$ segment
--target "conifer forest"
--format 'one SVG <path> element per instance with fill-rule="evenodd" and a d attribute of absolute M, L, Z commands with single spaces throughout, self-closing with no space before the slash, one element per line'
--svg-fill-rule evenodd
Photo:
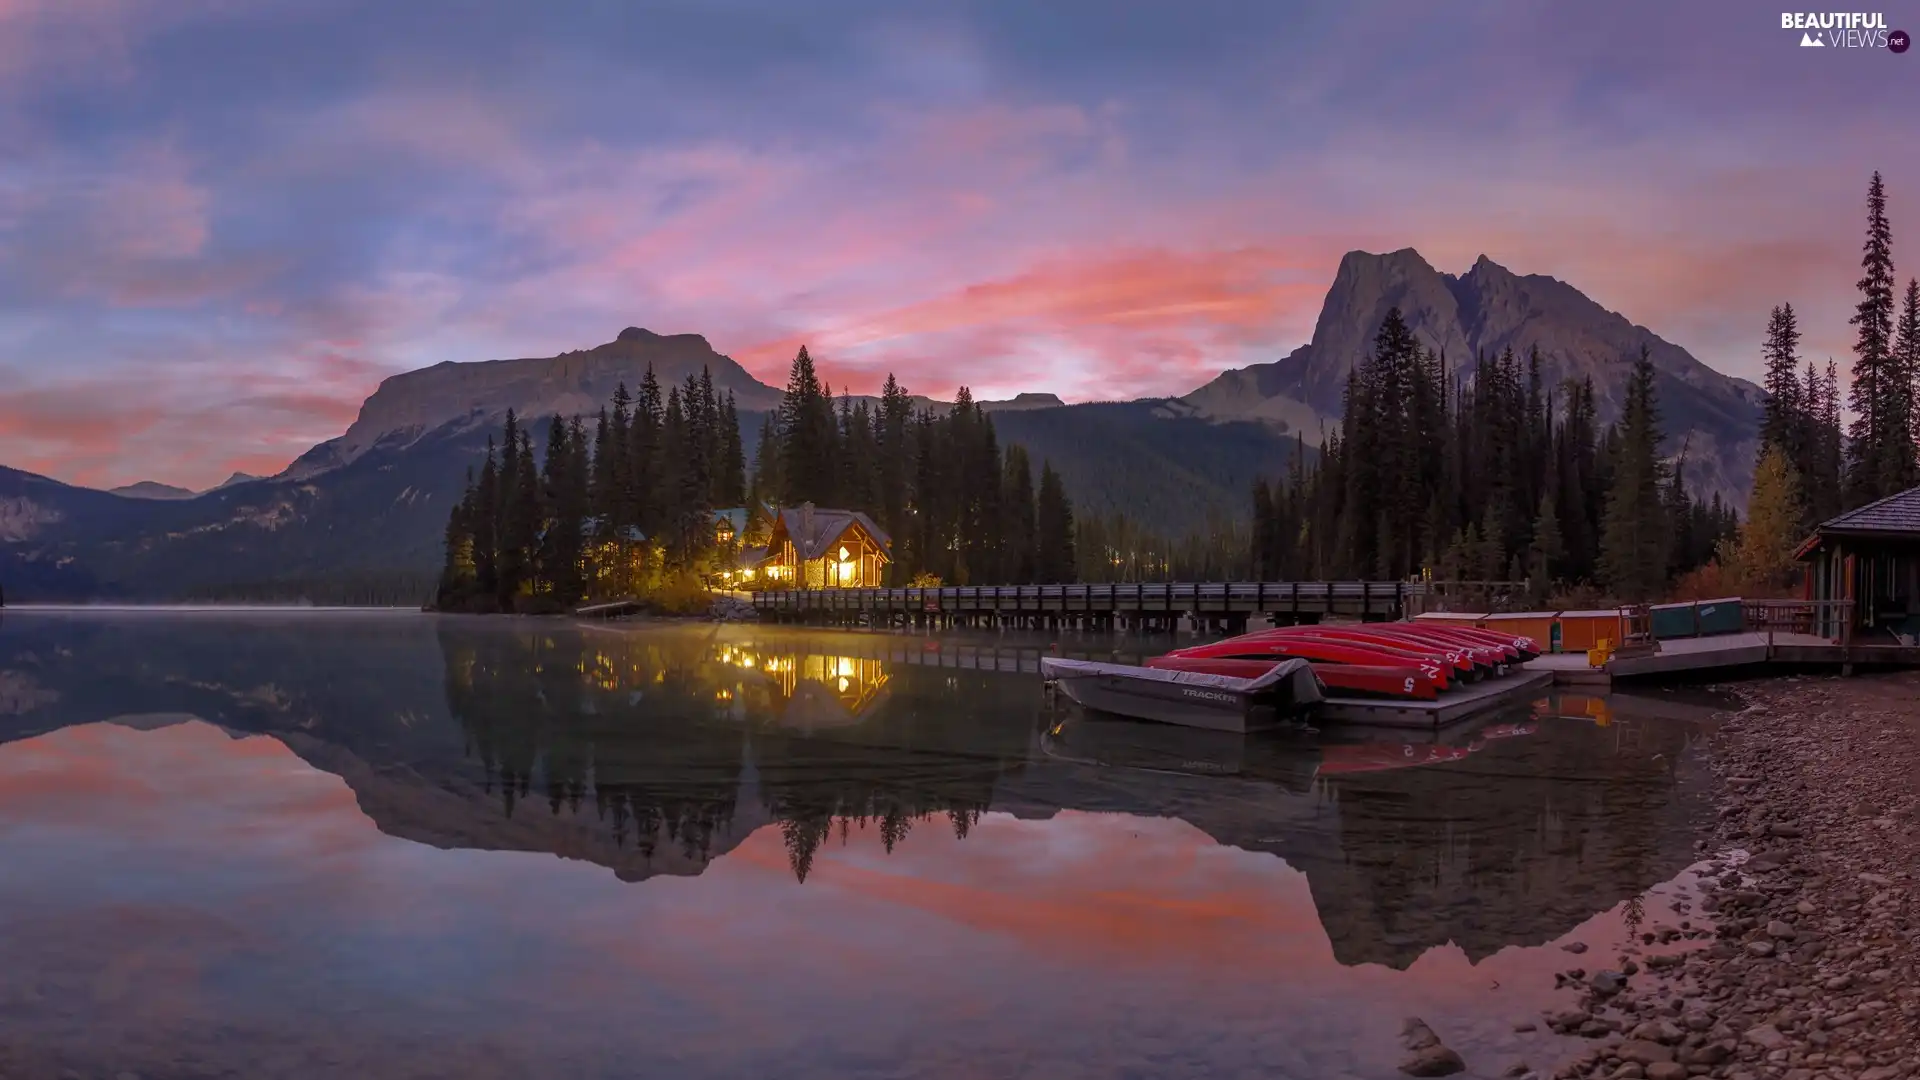
<path fill-rule="evenodd" d="M 1778 591 L 1792 583 L 1792 551 L 1815 523 L 1920 483 L 1915 379 L 1920 378 L 1920 280 L 1897 289 L 1884 185 L 1878 172 L 1870 182 L 1850 386 L 1843 411 L 1838 364 L 1801 355 L 1799 316 L 1789 302 L 1772 309 L 1763 340 L 1765 406 L 1754 486 L 1744 523 L 1731 505 L 1688 486 L 1687 445 L 1664 434 L 1655 369 L 1645 349 L 1616 361 L 1628 367 L 1623 411 L 1613 424 L 1599 422 L 1592 379 L 1547 385 L 1538 352 L 1452 359 L 1423 346 L 1395 308 L 1348 379 L 1343 417 L 1316 452 L 1301 439 L 1286 474 L 1255 483 L 1248 515 L 1217 514 L 1176 538 L 1150 534 L 1122 516 L 1079 516 L 1052 465 L 998 439 L 992 420 L 963 387 L 951 408 L 918 408 L 891 374 L 877 400 L 834 395 L 803 346 L 793 360 L 779 409 L 764 418 L 748 454 L 735 404 L 705 373 L 663 391 L 649 370 L 635 395 L 623 386 L 595 418 L 548 418 L 534 426 L 510 414 L 449 518 L 438 605 L 449 610 L 558 610 L 592 597 L 647 596 L 691 610 L 703 602 L 707 581 L 755 538 L 716 539 L 715 512 L 723 508 L 816 506 L 865 511 L 891 539 L 890 584 L 1009 584 L 1128 580 L 1430 580 L 1522 583 L 1538 602 L 1647 601 L 1679 592 Z"/>

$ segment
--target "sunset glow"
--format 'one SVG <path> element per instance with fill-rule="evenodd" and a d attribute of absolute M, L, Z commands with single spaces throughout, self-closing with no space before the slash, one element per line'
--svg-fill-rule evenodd
<path fill-rule="evenodd" d="M 383 376 L 440 362 L 551 355 L 608 341 L 624 326 L 701 335 L 772 384 L 804 342 L 833 386 L 871 393 L 891 370 L 916 394 L 1053 392 L 1070 401 L 1186 394 L 1224 368 L 1276 360 L 1307 339 L 1341 253 L 1415 246 L 1440 270 L 1460 273 L 1482 252 L 1514 271 L 1558 276 L 1728 373 L 1755 378 L 1767 310 L 1789 299 L 1802 314 L 1808 355 L 1847 359 L 1865 176 L 1884 171 L 1897 238 L 1920 222 L 1920 142 L 1903 137 L 1920 59 L 1797 50 L 1772 13 L 1741 5 L 1329 5 L 1317 10 L 1220 2 L 1121 10 L 1090 2 L 989 5 L 937 15 L 857 0 L 808 5 L 578 5 L 67 0 L 0 0 L 0 463 L 98 487 L 149 479 L 201 489 L 237 470 L 268 474 L 344 428 Z"/>

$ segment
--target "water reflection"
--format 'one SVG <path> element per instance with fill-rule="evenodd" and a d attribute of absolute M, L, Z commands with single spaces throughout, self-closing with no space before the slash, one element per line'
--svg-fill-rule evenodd
<path fill-rule="evenodd" d="M 1530 1010 L 1560 951 L 1519 948 L 1646 917 L 1639 894 L 1687 864 L 1698 779 L 1690 748 L 1701 710 L 1684 702 L 1559 697 L 1445 736 L 1243 737 L 1043 712 L 1034 667 L 1046 643 L 813 633 L 729 625 L 602 632 L 520 620 L 8 615 L 0 624 L 0 911 L 0 1042 L 36 1030 L 59 1046 L 95 1044 L 106 1022 L 227 1035 L 295 1016 L 327 1045 L 359 1048 L 318 1075 L 379 1074 L 400 1054 L 379 1025 L 507 1041 L 415 1072 L 619 1075 L 635 1046 L 668 1055 L 670 1075 L 773 1075 L 804 1059 L 826 1074 L 1164 1075 L 1209 1069 L 1229 1075 L 1392 1075 L 1390 1032 L 1404 1010 L 1456 1024 L 1469 1057 L 1513 1050 L 1512 1017 Z M 855 1033 L 840 1021 L 875 998 L 890 1004 Z"/>
<path fill-rule="evenodd" d="M 547 851 L 608 866 L 623 880 L 699 873 L 763 826 L 776 826 L 794 878 L 806 882 L 823 851 L 870 827 L 887 853 L 929 821 L 963 839 L 990 810 L 1034 820 L 1072 809 L 1180 819 L 1225 845 L 1275 856 L 1304 873 L 1339 961 L 1406 967 L 1427 948 L 1452 941 L 1477 960 L 1508 944 L 1542 942 L 1685 865 L 1690 804 L 1678 777 L 1694 729 L 1686 723 L 1635 720 L 1630 703 L 1573 695 L 1544 698 L 1526 714 L 1434 737 L 1243 737 L 1073 716 L 1043 716 L 1033 680 L 1013 675 L 1037 661 L 1042 645 L 990 646 L 894 636 L 796 633 L 749 626 L 619 632 L 453 620 L 373 622 L 336 635 L 266 617 L 181 627 L 161 620 L 40 619 L 29 633 L 12 620 L 0 634 L 0 735 L 137 712 L 196 715 L 240 731 L 273 733 L 316 767 L 343 776 L 383 831 L 440 846 Z"/>

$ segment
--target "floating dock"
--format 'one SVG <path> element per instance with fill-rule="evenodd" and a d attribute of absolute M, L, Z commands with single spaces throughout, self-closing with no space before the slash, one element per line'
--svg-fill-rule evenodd
<path fill-rule="evenodd" d="M 1435 730 L 1463 720 L 1529 701 L 1555 683 L 1555 672 L 1541 667 L 1542 656 L 1514 673 L 1475 683 L 1456 686 L 1433 701 L 1395 700 L 1356 698 L 1329 698 L 1320 705 L 1315 717 L 1318 722 Z"/>
<path fill-rule="evenodd" d="M 1618 679 L 1682 675 L 1693 672 L 1778 665 L 1839 666 L 1844 672 L 1854 667 L 1909 667 L 1920 665 L 1920 646 L 1885 644 L 1840 644 L 1824 636 L 1802 633 L 1748 631 L 1736 633 L 1661 641 L 1657 652 L 1612 657 L 1600 668 L 1591 667 L 1585 654 L 1565 653 L 1544 655 L 1529 663 L 1529 668 L 1550 671 L 1558 685 L 1606 687 Z"/>

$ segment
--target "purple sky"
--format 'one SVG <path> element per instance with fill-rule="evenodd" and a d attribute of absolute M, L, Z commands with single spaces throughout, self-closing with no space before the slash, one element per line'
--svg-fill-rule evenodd
<path fill-rule="evenodd" d="M 0 463 L 99 486 L 148 479 L 206 487 L 236 468 L 270 472 L 347 424 L 382 376 L 438 362 L 549 354 L 608 341 L 623 325 L 701 334 L 772 383 L 804 341 L 835 385 L 871 391 L 891 369 L 916 393 L 1054 391 L 1071 400 L 1186 393 L 1223 368 L 1276 359 L 1306 339 L 1340 253 L 1416 246 L 1442 270 L 1463 271 L 1482 252 L 1517 272 L 1557 275 L 1727 372 L 1754 377 L 1767 309 L 1788 299 L 1803 311 L 1810 353 L 1846 360 L 1868 173 L 1886 172 L 1902 279 L 1920 270 L 1920 142 L 1920 51 L 1802 47 L 1774 9 L 1736 3 L 1134 3 L 1112 0 L 905 5 L 875 0 L 521 3 L 517 0 L 0 0 Z M 1885 12 L 1890 27 L 1920 30 L 1919 6 Z"/>

